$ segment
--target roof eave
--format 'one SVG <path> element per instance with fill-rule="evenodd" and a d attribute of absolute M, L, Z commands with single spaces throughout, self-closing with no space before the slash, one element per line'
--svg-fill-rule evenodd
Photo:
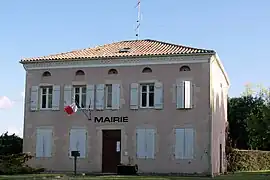
<path fill-rule="evenodd" d="M 180 56 L 192 56 L 209 55 L 214 55 L 217 53 L 214 51 L 211 52 L 203 53 L 199 53 L 181 54 L 174 54 L 156 55 L 144 55 L 126 56 L 116 56 L 98 57 L 91 58 L 87 57 L 69 58 L 54 59 L 50 59 L 34 60 L 34 59 L 29 61 L 27 60 L 22 59 L 22 60 L 18 62 L 21 64 L 41 63 L 48 62 L 61 62 L 69 60 L 73 61 L 72 60 L 76 61 L 88 59 L 91 60 L 98 60 L 115 59 L 133 58 L 137 58 L 142 57 L 142 58 L 151 57 L 159 57 Z"/>

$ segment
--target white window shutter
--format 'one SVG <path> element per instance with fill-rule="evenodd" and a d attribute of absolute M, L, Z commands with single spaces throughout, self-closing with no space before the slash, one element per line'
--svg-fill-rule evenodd
<path fill-rule="evenodd" d="M 185 140 L 185 130 L 183 129 L 175 129 L 175 142 L 176 140 L 175 145 L 175 159 L 183 159 L 184 157 L 184 149 L 185 151 L 184 147 L 185 143 L 184 144 Z"/>
<path fill-rule="evenodd" d="M 132 83 L 130 87 L 130 109 L 138 109 L 138 97 L 139 97 L 138 95 L 139 91 L 138 87 L 139 89 L 139 84 L 137 83 Z"/>
<path fill-rule="evenodd" d="M 154 159 L 155 157 L 155 130 L 153 129 L 146 129 L 146 146 L 147 158 Z"/>
<path fill-rule="evenodd" d="M 185 158 L 188 159 L 193 159 L 194 151 L 194 130 L 191 128 L 186 128 L 185 131 Z"/>
<path fill-rule="evenodd" d="M 103 84 L 97 84 L 96 87 L 96 101 L 95 105 L 97 110 L 103 110 L 104 108 L 104 91 L 105 85 Z"/>
<path fill-rule="evenodd" d="M 177 93 L 176 91 L 177 99 L 176 97 L 177 103 L 177 109 L 180 109 L 185 108 L 184 99 L 185 101 L 185 89 L 184 82 L 179 82 L 181 83 L 177 84 L 176 89 Z"/>
<path fill-rule="evenodd" d="M 43 157 L 43 136 L 42 131 L 41 133 L 39 129 L 37 129 L 36 132 L 36 157 Z"/>
<path fill-rule="evenodd" d="M 53 87 L 52 102 L 52 110 L 58 110 L 60 109 L 59 105 L 60 107 L 60 91 L 61 93 L 60 89 L 60 85 L 54 85 Z"/>
<path fill-rule="evenodd" d="M 145 139 L 146 141 L 145 135 L 145 131 L 146 133 L 145 129 L 137 129 L 136 132 L 136 152 L 137 158 L 145 158 L 146 156 L 146 144 Z"/>
<path fill-rule="evenodd" d="M 30 105 L 30 109 L 31 111 L 35 111 L 38 110 L 38 96 L 39 98 L 38 91 L 39 87 L 37 86 L 32 86 L 31 89 L 31 96 L 30 101 L 31 101 Z"/>
<path fill-rule="evenodd" d="M 84 129 L 79 129 L 81 130 L 77 130 L 77 142 L 79 143 L 78 145 L 78 149 L 80 153 L 80 158 L 85 158 L 86 156 L 86 135 L 87 137 L 86 130 Z"/>
<path fill-rule="evenodd" d="M 120 84 L 112 84 L 112 109 L 115 110 L 119 109 L 120 107 Z"/>
<path fill-rule="evenodd" d="M 189 81 L 184 81 L 184 88 L 185 86 L 184 91 L 185 92 L 184 95 L 185 93 L 184 100 L 184 108 L 188 108 L 186 109 L 192 108 L 192 93 L 193 95 L 192 90 L 192 83 Z"/>
<path fill-rule="evenodd" d="M 44 151 L 45 149 L 44 156 L 47 157 L 52 157 L 52 137 L 53 139 L 52 134 L 52 129 L 48 129 L 44 130 L 46 129 L 43 130 L 44 136 L 43 134 L 44 138 Z"/>
<path fill-rule="evenodd" d="M 76 151 L 77 149 L 76 145 L 77 141 L 77 129 L 71 129 L 69 135 L 70 140 L 69 141 L 69 149 L 70 153 L 69 151 L 69 155 L 71 158 L 71 151 Z"/>
<path fill-rule="evenodd" d="M 162 109 L 163 107 L 163 86 L 161 82 L 157 82 L 155 83 L 154 96 L 154 103 L 155 109 Z"/>
<path fill-rule="evenodd" d="M 65 107 L 72 104 L 72 85 L 65 85 L 64 88 L 64 105 Z"/>
<path fill-rule="evenodd" d="M 86 97 L 86 107 L 89 108 L 90 106 L 90 110 L 93 110 L 94 109 L 95 95 L 95 85 L 91 84 L 92 85 L 87 85 L 87 89 L 86 94 L 87 92 Z"/>

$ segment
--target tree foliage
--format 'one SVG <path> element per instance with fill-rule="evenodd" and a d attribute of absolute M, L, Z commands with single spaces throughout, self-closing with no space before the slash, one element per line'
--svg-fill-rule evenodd
<path fill-rule="evenodd" d="M 0 155 L 9 155 L 22 153 L 23 139 L 14 134 L 10 135 L 8 135 L 8 131 L 0 136 Z"/>
<path fill-rule="evenodd" d="M 256 86 L 249 84 L 246 88 L 243 94 L 239 97 L 229 98 L 228 103 L 228 111 L 229 133 L 229 137 L 233 148 L 244 149 L 270 150 L 270 90 L 260 85 Z M 257 88 L 258 90 L 254 89 Z"/>

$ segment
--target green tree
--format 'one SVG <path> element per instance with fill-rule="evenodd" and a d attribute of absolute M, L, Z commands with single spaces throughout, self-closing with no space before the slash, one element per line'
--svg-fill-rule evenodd
<path fill-rule="evenodd" d="M 14 134 L 10 135 L 8 135 L 8 131 L 0 136 L 0 155 L 7 155 L 23 153 L 22 152 L 23 139 L 19 137 Z"/>

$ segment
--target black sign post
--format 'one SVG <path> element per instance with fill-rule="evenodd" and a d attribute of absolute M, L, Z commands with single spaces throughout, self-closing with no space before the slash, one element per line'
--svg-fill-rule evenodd
<path fill-rule="evenodd" d="M 71 151 L 71 156 L 74 157 L 74 173 L 75 177 L 77 173 L 77 157 L 80 157 L 80 152 L 78 151 Z"/>

